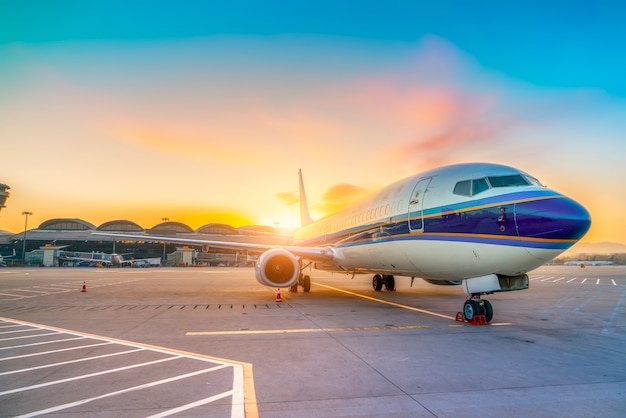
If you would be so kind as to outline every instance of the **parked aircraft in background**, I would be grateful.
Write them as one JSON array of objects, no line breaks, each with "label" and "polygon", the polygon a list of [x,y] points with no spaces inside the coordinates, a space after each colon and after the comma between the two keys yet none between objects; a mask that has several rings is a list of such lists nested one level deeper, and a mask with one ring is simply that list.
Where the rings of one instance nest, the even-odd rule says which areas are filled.
[{"label": "parked aircraft in background", "polygon": [[148,266],[160,265],[161,259],[160,257],[156,258],[136,259],[125,260],[123,255],[114,253],[110,254],[98,252],[83,252],[61,251],[58,258],[60,263],[70,264],[76,266],[87,266],[92,267],[96,266],[107,267]]},{"label": "parked aircraft in background", "polygon": [[310,276],[302,274],[304,269],[312,265],[318,269],[349,274],[368,273],[373,274],[372,284],[375,290],[395,290],[395,276],[419,277],[430,283],[440,285],[462,285],[468,296],[462,309],[467,320],[481,313],[490,322],[493,316],[493,307],[483,296],[490,293],[527,289],[529,285],[527,273],[557,256],[575,243],[588,231],[591,221],[589,212],[577,202],[540,184],[535,178],[524,172],[508,166],[484,163],[468,163],[437,168],[394,183],[346,209],[315,222],[310,219],[301,174],[300,180],[302,228],[295,233],[293,246],[275,246],[141,235],[93,233],[99,235],[118,236],[123,239],[154,240],[261,252],[256,264],[256,278],[263,285],[279,288],[301,285],[307,292],[310,288]]},{"label": "parked aircraft in background", "polygon": [[614,264],[614,261],[610,260],[604,261],[591,261],[571,260],[573,261],[568,261],[563,264],[566,265],[570,265],[579,266],[583,268],[586,266],[595,266],[610,265]]},{"label": "parked aircraft in background", "polygon": [[0,267],[5,267],[6,265],[5,257],[6,258],[10,258],[15,257],[16,253],[15,254],[15,250],[12,251],[14,252],[10,255],[4,255],[4,256],[0,254]]}]

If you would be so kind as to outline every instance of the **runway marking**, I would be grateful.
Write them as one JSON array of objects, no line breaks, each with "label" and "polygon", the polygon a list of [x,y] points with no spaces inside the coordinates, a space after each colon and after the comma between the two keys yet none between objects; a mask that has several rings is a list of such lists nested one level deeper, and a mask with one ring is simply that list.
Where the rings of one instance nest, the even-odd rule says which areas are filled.
[{"label": "runway marking", "polygon": [[50,293],[46,291],[35,290],[21,289],[17,289],[15,288],[10,290],[21,292],[39,293]]},{"label": "runway marking", "polygon": [[0,331],[0,335],[5,334],[16,333],[29,332],[38,331],[34,329],[19,329],[21,330],[4,331]]},{"label": "runway marking", "polygon": [[614,279],[611,279],[612,282],[614,286],[618,286],[617,285]]},{"label": "runway marking", "polygon": [[127,354],[145,350],[141,348],[137,348],[131,350],[116,352],[98,356],[86,357],[78,359],[67,361],[47,364],[40,366],[33,367],[24,369],[14,370],[0,373],[0,376],[18,373],[28,372],[30,371],[53,367],[81,362],[110,357],[113,356]]},{"label": "runway marking", "polygon": [[[34,416],[53,412],[124,393],[145,389],[157,385],[171,382],[229,367],[233,367],[233,378],[232,389],[217,395],[188,404],[154,415],[155,416],[165,416],[213,402],[226,397],[231,397],[231,417],[259,418],[259,414],[254,381],[252,364],[173,349],[166,348],[108,337],[106,338],[100,336],[22,321],[8,318],[0,317],[0,320],[10,324],[16,324],[33,327],[48,331],[54,331],[54,333],[40,335],[66,334],[76,336],[66,340],[90,338],[104,342],[99,344],[117,344],[160,353],[172,356],[167,358],[86,375],[0,392],[1,395],[14,393],[42,387],[58,383],[63,383],[87,377],[110,373],[115,371],[184,358],[208,361],[219,364],[217,366],[136,386],[90,398],[29,413],[21,416]],[[5,349],[15,348],[19,346],[0,348]],[[46,343],[53,343],[63,340],[57,340]],[[44,342],[31,345],[46,344]],[[63,351],[67,349],[62,349],[54,351]]]},{"label": "runway marking", "polygon": [[615,333],[617,326],[616,322],[621,316],[622,311],[626,303],[626,291],[624,291],[615,305],[610,318],[607,325],[603,329],[601,334],[611,334]]},{"label": "runway marking", "polygon": [[[93,347],[106,345],[113,344],[110,342],[104,342],[102,343],[98,343],[75,347],[66,348],[62,349],[52,350],[45,352],[40,352],[10,357],[4,358],[0,358],[0,361],[4,361],[17,359],[36,356],[49,354],[61,352]],[[75,338],[70,340],[76,340]],[[8,348],[13,348],[12,346]]]},{"label": "runway marking", "polygon": [[19,348],[30,347],[40,345],[52,344],[53,343],[71,341],[82,339],[84,339],[87,337],[77,337],[73,338],[69,338],[57,340],[47,341],[35,343],[18,345],[16,346],[4,347],[0,347],[0,350],[3,350]]},{"label": "runway marking", "polygon": [[19,298],[27,298],[36,297],[34,296],[18,295],[14,294],[4,293],[0,293],[0,295],[5,296],[9,296]]},{"label": "runway marking", "polygon": [[70,408],[94,401],[138,390],[140,390],[155,386],[160,384],[167,383],[174,381],[217,370],[227,367],[227,364],[205,369],[194,372],[181,375],[166,379],[132,387],[125,389],[73,402],[60,405],[42,410],[32,412],[32,413],[21,415],[21,417],[32,417],[62,410]]},{"label": "runway marking", "polygon": [[567,283],[569,283],[577,279],[576,278],[576,277],[573,278],[567,281]]},{"label": "runway marking", "polygon": [[78,376],[44,383],[12,389],[0,392],[0,396],[10,394],[41,388],[49,386],[92,377],[104,375],[105,374],[114,373],[140,367],[181,359],[183,356],[174,356],[161,359],[122,367]]},{"label": "runway marking", "polygon": [[368,296],[345,290],[322,284],[318,283],[313,283],[316,285],[347,294],[376,302],[393,306],[430,315],[452,320],[455,320],[455,317],[450,316],[437,313],[417,308],[410,306],[384,300]]},{"label": "runway marking", "polygon": [[337,328],[300,329],[261,330],[241,330],[219,331],[191,331],[186,333],[187,336],[200,336],[223,335],[248,335],[271,334],[313,333],[335,332],[350,331],[372,331],[395,330],[422,329],[432,328],[429,326],[378,326],[376,327],[359,327]]},{"label": "runway marking", "polygon": [[[85,283],[85,280],[79,280],[75,282],[55,283],[40,285],[35,285],[23,288],[14,288],[4,291],[12,293],[6,293],[0,292],[0,296],[5,296],[8,298],[0,298],[0,301],[17,300],[54,295],[64,293],[68,293],[81,290],[82,285]],[[91,288],[96,288],[108,286],[118,285],[146,280],[146,278],[133,278],[135,279],[121,280],[110,282],[97,281],[87,286]],[[32,293],[30,294],[19,294],[22,293]]]},{"label": "runway marking", "polygon": [[543,282],[550,280],[554,278],[554,276],[549,276],[551,277],[548,277],[544,279],[540,280]]},{"label": "runway marking", "polygon": [[584,278],[581,283],[582,284],[583,284],[589,279],[585,278]]}]

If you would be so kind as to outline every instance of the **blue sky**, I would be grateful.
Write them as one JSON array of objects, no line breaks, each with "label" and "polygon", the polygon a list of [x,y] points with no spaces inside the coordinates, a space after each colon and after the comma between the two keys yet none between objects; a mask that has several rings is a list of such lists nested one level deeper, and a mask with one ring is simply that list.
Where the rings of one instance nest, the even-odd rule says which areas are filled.
[{"label": "blue sky", "polygon": [[[623,23],[626,7],[619,2],[472,2],[460,1],[314,2],[105,1],[0,2],[0,134],[3,158],[0,179],[13,187],[8,207],[0,213],[0,229],[18,231],[23,225],[22,210],[32,210],[35,225],[53,217],[78,217],[97,224],[124,217],[149,228],[165,217],[198,227],[209,222],[254,223],[293,225],[298,211],[285,196],[297,189],[296,170],[303,168],[314,213],[319,217],[349,201],[351,192],[368,190],[437,165],[479,160],[510,164],[529,172],[552,187],[584,203],[595,220],[586,240],[626,242],[626,225],[615,225],[626,202],[623,192],[626,116],[626,27]],[[338,200],[336,191],[342,191],[346,201]]]},{"label": "blue sky", "polygon": [[2,14],[0,43],[25,42],[53,42],[79,40],[126,40],[171,39],[223,35],[262,36],[307,35],[406,42],[418,41],[423,35],[433,34],[448,40],[477,59],[481,65],[539,85],[571,87],[599,87],[612,94],[626,96],[626,85],[622,76],[626,71],[626,58],[622,52],[626,29],[623,21],[626,5],[619,1],[528,1],[522,2],[468,1],[367,1],[353,2],[319,1],[314,3],[299,1],[233,1],[228,3],[211,1],[60,1],[4,2],[0,7]]}]

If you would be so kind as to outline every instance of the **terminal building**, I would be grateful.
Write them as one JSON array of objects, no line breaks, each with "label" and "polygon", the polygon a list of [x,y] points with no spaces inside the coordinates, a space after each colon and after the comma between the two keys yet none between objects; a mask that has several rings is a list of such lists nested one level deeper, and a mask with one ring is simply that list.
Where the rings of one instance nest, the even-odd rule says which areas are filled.
[{"label": "terminal building", "polygon": [[[98,226],[81,219],[71,218],[58,218],[45,221],[36,228],[15,234],[0,231],[0,254],[16,254],[11,258],[4,257],[7,264],[52,266],[75,265],[67,255],[71,253],[91,254],[94,261],[107,255],[116,254],[122,255],[126,259],[153,259],[160,258],[160,264],[169,266],[190,265],[200,266],[221,265],[233,266],[252,265],[256,259],[256,255],[240,251],[232,251],[197,245],[184,246],[180,244],[165,243],[149,236],[173,237],[199,240],[226,241],[276,245],[288,245],[291,238],[277,233],[274,228],[263,226],[249,226],[237,228],[224,224],[213,223],[205,225],[195,230],[183,223],[167,221],[147,229],[129,220],[113,220]],[[111,236],[93,235],[92,232],[121,233],[146,236],[146,240],[126,240]]]}]

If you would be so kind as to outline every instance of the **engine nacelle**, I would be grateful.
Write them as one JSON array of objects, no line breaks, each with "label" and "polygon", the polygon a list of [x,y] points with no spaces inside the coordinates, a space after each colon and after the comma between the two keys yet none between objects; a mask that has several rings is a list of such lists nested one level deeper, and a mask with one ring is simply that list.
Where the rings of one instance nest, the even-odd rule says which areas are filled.
[{"label": "engine nacelle", "polygon": [[258,259],[255,268],[255,275],[258,282],[266,286],[280,288],[290,287],[297,282],[300,274],[300,268],[299,263],[296,257],[288,251],[280,248],[274,248],[263,253]]},{"label": "engine nacelle", "polygon": [[438,280],[426,279],[422,279],[425,281],[431,284],[436,285],[443,285],[447,286],[456,285],[461,285],[463,281],[449,280]]}]

